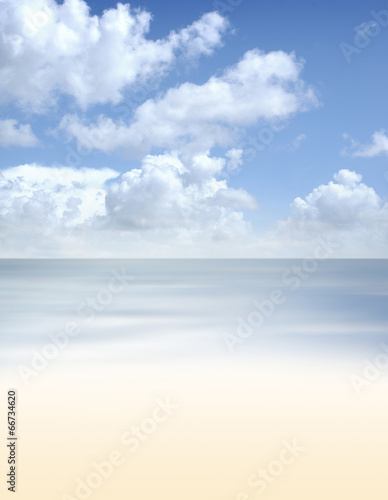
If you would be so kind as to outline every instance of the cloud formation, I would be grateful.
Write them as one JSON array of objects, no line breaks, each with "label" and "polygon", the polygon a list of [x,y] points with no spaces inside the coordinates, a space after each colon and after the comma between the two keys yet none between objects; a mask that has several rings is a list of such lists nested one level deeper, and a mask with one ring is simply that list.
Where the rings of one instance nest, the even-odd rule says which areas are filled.
[{"label": "cloud formation", "polygon": [[120,174],[110,169],[72,169],[68,167],[46,167],[34,164],[29,164],[2,170],[0,174],[0,213],[1,227],[18,228],[23,228],[36,233],[38,239],[41,231],[46,229],[71,226],[83,223],[89,219],[105,214],[105,183]]},{"label": "cloud formation", "polygon": [[230,188],[225,180],[217,180],[217,176],[225,167],[227,159],[214,157],[204,154],[191,157],[184,157],[175,152],[156,156],[149,155],[144,158],[139,168],[122,174],[110,169],[97,170],[88,168],[76,169],[68,167],[45,167],[33,164],[3,170],[0,174],[0,189],[2,193],[0,204],[0,225],[3,236],[3,248],[8,248],[16,227],[19,235],[24,234],[31,245],[39,249],[43,243],[42,236],[55,241],[58,235],[78,234],[80,238],[102,238],[94,251],[99,254],[98,246],[113,251],[115,237],[120,233],[130,235],[128,240],[137,241],[140,234],[148,233],[144,237],[158,245],[165,240],[172,246],[180,240],[195,239],[210,241],[226,240],[245,235],[251,225],[244,220],[243,209],[257,209],[257,201],[244,190]]},{"label": "cloud formation", "polygon": [[268,240],[276,248],[283,248],[285,257],[293,254],[300,256],[312,251],[317,238],[333,238],[337,243],[336,257],[382,257],[386,255],[386,246],[388,242],[388,204],[381,199],[374,189],[363,183],[361,175],[353,171],[343,169],[333,175],[333,181],[319,186],[304,198],[296,197],[290,206],[290,216],[286,219],[277,223],[276,229],[267,234]]},{"label": "cloud formation", "polygon": [[106,196],[107,220],[108,224],[121,229],[151,229],[167,227],[195,232],[209,231],[216,237],[225,237],[232,233],[237,222],[244,226],[243,214],[234,209],[256,209],[257,204],[253,196],[241,189],[229,188],[225,180],[217,180],[215,176],[225,168],[225,159],[211,157],[205,154],[182,159],[175,153],[156,156],[149,155],[143,160],[140,168],[131,170],[120,177],[119,181],[110,185]]},{"label": "cloud formation", "polygon": [[255,49],[247,52],[239,63],[229,68],[220,76],[213,76],[202,85],[187,83],[170,89],[163,95],[157,98],[148,100],[136,109],[132,123],[116,122],[105,116],[100,116],[97,123],[91,125],[83,123],[76,115],[66,115],[60,125],[70,138],[76,138],[79,148],[100,150],[106,152],[122,149],[130,153],[147,154],[153,147],[178,149],[183,148],[189,149],[192,153],[209,150],[216,145],[228,146],[235,140],[238,132],[241,128],[253,125],[260,119],[269,120],[282,118],[310,109],[318,104],[318,99],[313,88],[306,85],[300,77],[304,62],[296,58],[295,54],[288,54],[281,51],[265,53]]},{"label": "cloud formation", "polygon": [[228,25],[227,20],[215,12],[208,13],[189,26],[177,32],[173,31],[163,39],[153,40],[146,38],[150,28],[151,14],[139,8],[132,9],[129,4],[118,3],[116,8],[107,9],[100,17],[90,15],[88,5],[82,0],[68,0],[60,4],[53,0],[1,0],[2,11],[0,18],[0,103],[12,101],[37,112],[42,112],[55,103],[59,94],[65,94],[74,98],[77,104],[83,108],[100,103],[118,103],[128,85],[144,82],[161,75],[173,65],[179,55],[190,58],[211,54],[222,42],[222,36]]},{"label": "cloud formation", "polygon": [[[7,117],[15,104],[23,111],[44,113],[59,102],[62,120],[55,130],[78,144],[81,159],[91,151],[110,153],[118,151],[139,159],[136,169],[119,173],[116,168],[46,167],[33,162],[0,171],[0,246],[3,256],[21,255],[134,256],[188,256],[237,256],[244,257],[305,255],[317,237],[333,235],[342,242],[341,256],[384,254],[388,239],[388,206],[372,188],[363,183],[361,174],[344,169],[334,174],[333,180],[292,201],[288,218],[274,223],[272,230],[260,232],[249,222],[248,212],[259,208],[256,199],[244,189],[230,187],[228,173],[239,170],[243,163],[242,138],[247,129],[261,123],[268,126],[320,105],[317,92],[302,79],[304,60],[284,51],[266,52],[255,49],[247,51],[237,63],[199,83],[184,82],[160,92],[120,119],[102,113],[97,119],[91,107],[98,104],[119,103],[130,89],[159,79],[182,57],[190,61],[202,55],[209,55],[220,46],[229,22],[216,12],[206,14],[189,26],[156,41],[148,37],[152,18],[148,12],[119,3],[99,16],[92,16],[84,0],[67,0],[60,4],[53,0],[0,0],[0,104],[8,104]],[[40,143],[26,120],[4,119],[0,121],[0,146],[34,147]],[[353,140],[349,152],[352,156],[371,157],[388,153],[388,138],[385,131],[374,132],[370,145],[362,145]],[[307,137],[301,133],[286,149],[293,152]],[[69,143],[69,158],[77,154]]]},{"label": "cloud formation", "polygon": [[291,203],[289,217],[274,224],[271,230],[260,232],[247,221],[244,211],[258,208],[257,202],[246,190],[230,188],[225,180],[217,180],[226,167],[227,159],[208,155],[186,156],[176,153],[145,156],[139,168],[122,174],[110,169],[74,169],[67,167],[44,167],[32,164],[3,170],[0,176],[0,188],[2,195],[0,204],[1,256],[24,256],[27,249],[30,256],[142,257],[146,256],[185,257],[217,256],[238,257],[304,257],[312,255],[318,239],[335,241],[336,253],[331,257],[383,257],[388,243],[388,207],[373,189],[362,182],[362,175],[345,169],[334,174],[333,181],[319,186],[304,198],[298,197]]},{"label": "cloud formation", "polygon": [[348,134],[344,134],[344,138],[350,140],[351,142],[350,150],[345,150],[344,153],[349,154],[354,157],[364,157],[369,158],[381,155],[388,154],[388,138],[384,130],[380,130],[373,133],[371,143],[367,145],[363,145],[349,136]]},{"label": "cloud formation", "polygon": [[327,185],[321,185],[313,190],[310,194],[303,199],[299,197],[295,199],[291,205],[291,219],[295,221],[315,221],[337,226],[364,224],[371,220],[375,220],[383,214],[387,215],[387,207],[373,189],[361,182],[363,176],[347,169],[343,169],[334,175],[334,182],[330,181]]},{"label": "cloud formation", "polygon": [[19,124],[17,120],[11,119],[6,119],[4,120],[0,120],[0,146],[6,147],[10,146],[29,147],[33,147],[37,146],[39,142],[38,140],[32,131],[30,124]]}]

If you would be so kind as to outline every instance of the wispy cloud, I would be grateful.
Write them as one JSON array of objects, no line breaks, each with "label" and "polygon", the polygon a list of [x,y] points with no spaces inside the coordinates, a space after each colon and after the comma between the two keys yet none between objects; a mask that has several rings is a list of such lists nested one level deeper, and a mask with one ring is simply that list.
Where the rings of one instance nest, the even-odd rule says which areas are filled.
[{"label": "wispy cloud", "polygon": [[342,154],[351,156],[356,157],[365,157],[369,158],[385,154],[388,154],[388,137],[384,130],[380,130],[373,133],[371,142],[369,144],[365,145],[360,144],[359,142],[351,137],[347,134],[343,135],[344,139],[350,141],[350,146],[342,150]]}]

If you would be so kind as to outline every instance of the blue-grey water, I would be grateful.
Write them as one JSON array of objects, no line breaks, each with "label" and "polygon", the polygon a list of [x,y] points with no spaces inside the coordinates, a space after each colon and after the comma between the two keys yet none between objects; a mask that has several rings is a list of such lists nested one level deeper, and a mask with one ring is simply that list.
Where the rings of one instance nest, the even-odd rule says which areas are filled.
[{"label": "blue-grey water", "polygon": [[[281,351],[306,351],[319,345],[323,353],[334,346],[341,351],[345,347],[347,352],[360,349],[366,352],[388,337],[388,310],[387,306],[388,260],[331,260],[311,262],[296,259],[278,260],[116,260],[0,260],[0,277],[1,357],[3,363],[15,363],[29,358],[31,350],[41,348],[47,341],[49,335],[63,331],[69,323],[75,323],[81,332],[72,341],[68,354],[78,354],[84,361],[105,358],[136,362],[140,355],[150,359],[161,354],[175,356],[201,356],[260,355],[269,344]],[[257,309],[255,303],[267,302],[274,290],[281,294],[282,301],[266,313],[260,326],[251,329],[249,336],[234,342],[242,322],[246,325],[250,314]],[[122,274],[127,281],[113,281],[114,292],[108,291],[113,278]]]}]

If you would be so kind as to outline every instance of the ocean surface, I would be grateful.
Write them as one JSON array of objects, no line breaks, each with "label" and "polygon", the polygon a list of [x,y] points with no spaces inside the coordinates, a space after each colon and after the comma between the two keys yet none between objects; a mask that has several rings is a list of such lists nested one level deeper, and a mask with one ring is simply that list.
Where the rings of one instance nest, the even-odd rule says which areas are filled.
[{"label": "ocean surface", "polygon": [[[388,438],[385,425],[388,420],[388,260],[16,260],[0,260],[0,356],[1,394],[14,387],[19,393],[20,463],[19,499],[64,500],[82,498],[77,488],[112,451],[119,450],[124,460],[100,486],[91,488],[90,497],[97,500],[117,499],[253,500],[265,495],[268,499],[386,498],[387,490],[385,478]],[[122,435],[153,416],[156,402],[170,398],[178,408],[146,438],[135,453],[125,446]],[[275,466],[265,485],[254,474],[280,456],[285,445],[296,440],[305,451],[279,474]]]},{"label": "ocean surface", "polygon": [[[243,323],[242,331],[252,330],[242,344],[236,343],[234,351],[244,354],[254,351],[258,344],[268,342],[267,336],[279,336],[277,343],[290,339],[310,345],[326,336],[335,337],[350,346],[375,342],[376,338],[388,336],[388,260],[332,260],[311,262],[294,260],[0,260],[0,279],[1,355],[4,361],[10,361],[7,352],[9,348],[17,358],[47,339],[47,335],[62,331],[68,322],[75,321],[82,331],[77,337],[78,349],[87,347],[90,357],[105,345],[125,348],[109,351],[109,358],[133,359],[132,346],[137,353],[140,348],[145,356],[162,352],[173,356],[179,351],[188,355],[204,355],[227,351],[227,338],[239,337],[238,328]],[[122,283],[116,279],[113,293],[108,288],[115,274],[129,278]],[[272,306],[268,303],[274,290],[278,290],[281,299]],[[249,322],[249,316],[254,310],[264,317],[261,323],[258,315]],[[256,304],[264,303],[261,313]]]}]

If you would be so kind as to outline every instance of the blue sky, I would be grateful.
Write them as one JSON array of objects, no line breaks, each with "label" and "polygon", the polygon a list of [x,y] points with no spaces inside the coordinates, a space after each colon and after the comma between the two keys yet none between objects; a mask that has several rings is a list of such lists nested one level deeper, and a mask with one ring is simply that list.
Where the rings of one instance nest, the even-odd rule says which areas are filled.
[{"label": "blue sky", "polygon": [[181,3],[151,1],[118,6],[113,2],[89,1],[73,0],[59,4],[52,0],[14,1],[0,1],[0,23],[5,36],[0,44],[0,133],[2,198],[0,208],[3,256],[145,256],[299,256],[311,254],[317,237],[333,237],[341,242],[339,257],[383,257],[388,240],[387,169],[386,101],[388,21],[388,3],[376,1],[241,1]]}]

